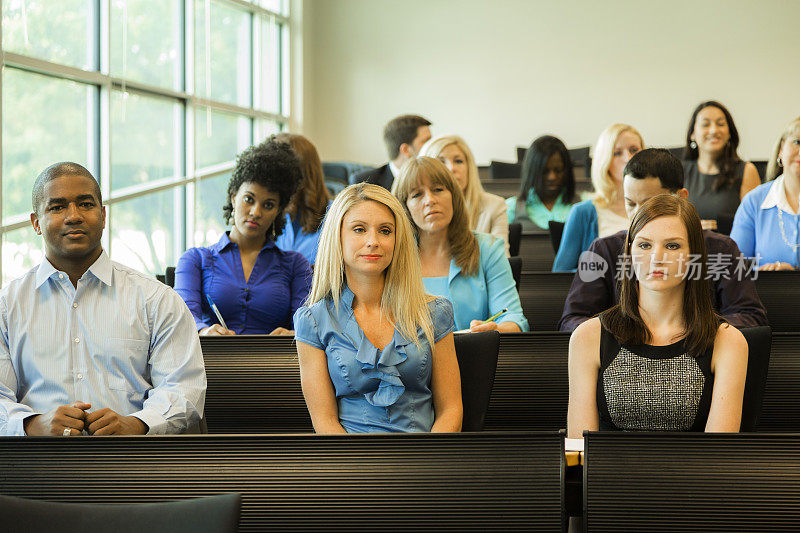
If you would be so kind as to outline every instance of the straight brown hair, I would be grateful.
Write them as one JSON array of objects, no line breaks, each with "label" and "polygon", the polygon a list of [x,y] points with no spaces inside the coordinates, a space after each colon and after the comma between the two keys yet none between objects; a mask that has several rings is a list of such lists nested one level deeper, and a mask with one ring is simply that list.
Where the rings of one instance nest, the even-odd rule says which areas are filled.
[{"label": "straight brown hair", "polygon": [[325,185],[323,169],[319,155],[313,144],[305,136],[289,133],[279,133],[274,136],[276,140],[289,144],[300,160],[303,179],[285,211],[298,219],[305,233],[312,234],[317,232],[325,215],[330,198],[328,191]]},{"label": "straight brown hair", "polygon": [[641,229],[652,220],[665,216],[677,216],[687,229],[690,253],[700,257],[700,274],[690,272],[684,280],[684,298],[683,305],[685,346],[689,355],[697,357],[713,346],[722,319],[713,309],[709,283],[707,279],[707,254],[702,227],[695,208],[688,200],[669,194],[661,194],[650,199],[643,204],[633,217],[626,238],[624,255],[619,274],[620,302],[600,315],[603,325],[621,344],[632,345],[649,344],[652,340],[652,334],[641,316],[639,306],[639,283],[633,270],[631,251],[633,241]]},{"label": "straight brown hair", "polygon": [[427,177],[432,185],[441,185],[451,192],[453,216],[447,230],[447,236],[451,254],[465,276],[472,276],[478,271],[480,262],[480,250],[476,237],[470,230],[467,209],[463,193],[446,166],[439,160],[429,157],[422,156],[409,159],[401,168],[400,175],[393,183],[392,192],[402,204],[414,231],[415,237],[419,240],[419,228],[414,222],[408,209],[407,202],[410,192],[419,185],[423,177]]}]

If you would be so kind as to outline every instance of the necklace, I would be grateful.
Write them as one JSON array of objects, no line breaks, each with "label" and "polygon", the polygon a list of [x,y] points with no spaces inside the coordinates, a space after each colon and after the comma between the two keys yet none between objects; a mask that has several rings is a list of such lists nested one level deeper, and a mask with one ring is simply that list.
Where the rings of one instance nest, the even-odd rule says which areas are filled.
[{"label": "necklace", "polygon": [[786,235],[784,223],[782,216],[782,210],[780,206],[776,206],[778,213],[778,220],[782,238],[785,244],[789,247],[794,251],[797,251],[798,248],[800,248],[800,244],[792,244],[789,240]]}]

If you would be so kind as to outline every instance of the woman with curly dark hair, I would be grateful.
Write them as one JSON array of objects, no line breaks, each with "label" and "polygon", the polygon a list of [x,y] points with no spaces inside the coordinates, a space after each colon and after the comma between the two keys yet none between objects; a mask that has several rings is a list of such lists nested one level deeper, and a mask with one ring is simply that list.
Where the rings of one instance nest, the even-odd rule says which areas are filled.
[{"label": "woman with curly dark hair", "polygon": [[293,334],[292,316],[308,295],[311,283],[311,271],[308,261],[298,252],[280,250],[274,243],[285,227],[284,212],[301,180],[300,162],[288,144],[271,138],[261,144],[247,148],[238,157],[227,191],[227,202],[223,207],[224,220],[232,227],[213,246],[191,248],[183,254],[178,263],[175,275],[175,289],[186,303],[193,315],[200,335],[268,334]]}]

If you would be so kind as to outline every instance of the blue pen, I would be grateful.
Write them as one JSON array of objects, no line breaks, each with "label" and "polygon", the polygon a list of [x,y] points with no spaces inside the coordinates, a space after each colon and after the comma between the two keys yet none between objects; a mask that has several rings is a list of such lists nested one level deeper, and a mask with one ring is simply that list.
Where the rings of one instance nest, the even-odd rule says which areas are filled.
[{"label": "blue pen", "polygon": [[220,324],[223,328],[228,329],[226,324],[222,316],[217,307],[208,294],[206,295],[208,303],[215,314]]}]

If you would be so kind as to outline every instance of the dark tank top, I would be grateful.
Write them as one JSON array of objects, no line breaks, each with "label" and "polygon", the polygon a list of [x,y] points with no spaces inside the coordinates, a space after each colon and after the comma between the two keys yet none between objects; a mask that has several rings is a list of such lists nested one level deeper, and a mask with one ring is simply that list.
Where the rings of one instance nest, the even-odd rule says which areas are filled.
[{"label": "dark tank top", "polygon": [[696,209],[700,218],[705,219],[717,220],[722,216],[732,219],[740,203],[740,193],[745,165],[745,161],[740,161],[734,169],[734,179],[730,186],[713,192],[713,185],[719,175],[701,174],[696,160],[682,160],[684,171],[684,185],[689,193],[689,199]]},{"label": "dark tank top", "polygon": [[713,383],[711,368],[712,347],[699,357],[692,357],[686,353],[684,340],[665,346],[640,345],[636,346],[624,346],[603,326],[601,330],[600,357],[600,368],[597,387],[597,402],[600,419],[599,430],[652,431],[704,431],[710,408]]}]

